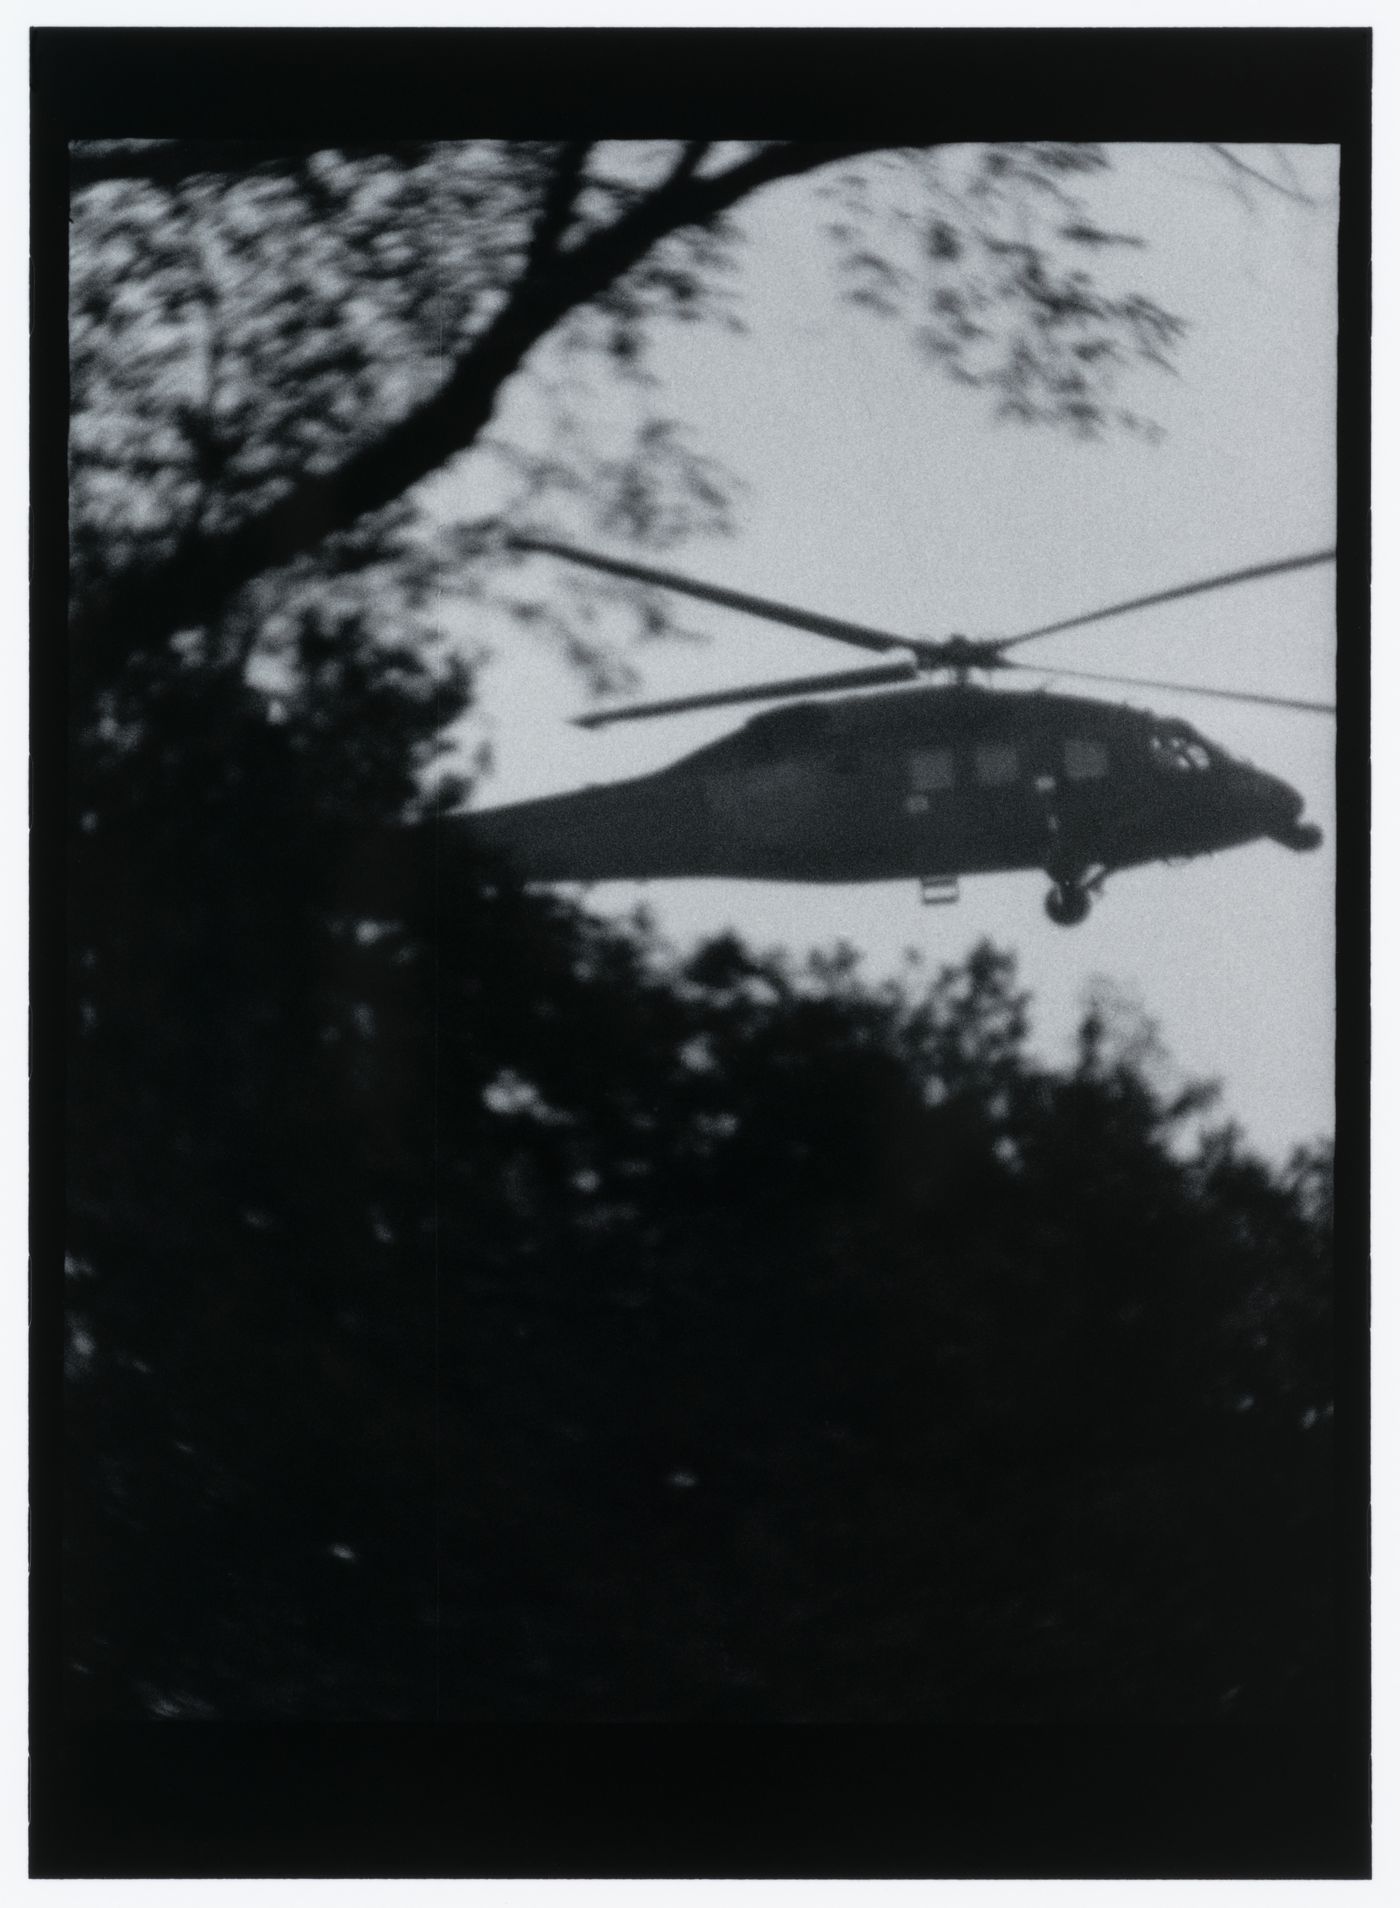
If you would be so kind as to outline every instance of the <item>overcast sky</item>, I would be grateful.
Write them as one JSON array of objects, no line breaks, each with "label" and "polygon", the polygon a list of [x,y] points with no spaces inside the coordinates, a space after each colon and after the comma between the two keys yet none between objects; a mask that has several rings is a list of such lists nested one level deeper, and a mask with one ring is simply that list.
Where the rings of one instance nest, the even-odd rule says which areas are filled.
[{"label": "overcast sky", "polygon": [[[1304,208],[1261,190],[1245,202],[1200,148],[1115,148],[1113,177],[1092,187],[1092,210],[1105,225],[1142,234],[1151,249],[1131,258],[1135,281],[1192,322],[1176,378],[1145,371],[1128,396],[1166,428],[1161,444],[1122,434],[1091,444],[991,420],[984,397],[952,387],[918,361],[899,333],[837,303],[808,185],[776,188],[748,211],[744,339],[696,328],[666,341],[657,359],[668,405],[747,486],[734,539],[685,547],[665,560],[708,579],[911,634],[1002,634],[1198,576],[1328,546],[1334,541],[1336,162],[1328,148],[1294,150],[1291,162],[1316,204]],[[730,925],[764,946],[854,942],[874,974],[891,970],[913,946],[932,963],[960,958],[982,934],[1017,953],[1041,1048],[1062,1058],[1087,991],[1104,978],[1150,1013],[1181,1075],[1221,1079],[1227,1108],[1269,1153],[1332,1131],[1333,731],[1331,719],[1135,690],[1102,693],[1186,718],[1229,749],[1290,780],[1328,836],[1318,853],[1299,857],[1269,842],[1183,865],[1116,874],[1083,927],[1059,930],[1042,913],[1043,875],[966,879],[957,907],[923,908],[913,882],[827,887],[692,881],[598,886],[589,904],[603,912],[629,912],[643,896],[665,932],[681,941]],[[1102,669],[1330,700],[1335,636],[1331,566],[1218,593],[1036,644],[1027,661]],[[584,696],[576,677],[507,629],[481,688],[497,756],[481,802],[501,802],[648,771],[716,737],[751,712],[698,714],[589,734],[567,725]],[[640,658],[645,695],[682,693],[858,661],[831,644],[694,604],[686,620],[711,638],[702,648],[647,648]]]}]

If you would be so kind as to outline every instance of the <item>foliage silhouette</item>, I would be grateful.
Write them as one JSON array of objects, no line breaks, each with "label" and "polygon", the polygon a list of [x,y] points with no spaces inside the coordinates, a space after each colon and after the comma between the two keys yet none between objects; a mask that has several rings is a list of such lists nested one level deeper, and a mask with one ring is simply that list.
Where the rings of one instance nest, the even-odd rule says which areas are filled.
[{"label": "foliage silhouette", "polygon": [[817,192],[800,215],[825,224],[843,293],[872,314],[898,320],[931,363],[988,391],[1001,410],[1087,432],[1127,419],[1117,388],[1136,363],[1168,364],[1184,326],[1116,274],[1110,261],[1127,241],[1098,227],[1076,188],[1109,164],[1101,149],[1048,142],[946,148],[756,142],[471,142],[364,151],[107,141],[74,150],[71,313],[74,630],[76,658],[96,689],[111,686],[137,646],[146,654],[198,632],[211,657],[240,660],[285,646],[303,602],[348,604],[415,627],[430,596],[491,593],[519,607],[515,571],[485,518],[454,537],[423,512],[416,487],[442,469],[479,473],[498,509],[547,524],[583,513],[586,528],[658,544],[725,523],[731,488],[666,412],[649,370],[654,339],[667,325],[740,324],[734,281],[744,239],[734,214],[765,191]]},{"label": "foliage silhouette", "polygon": [[[415,774],[467,692],[353,627],[301,630],[308,690],[270,723],[261,698],[195,668],[151,691],[152,734],[94,767],[74,884],[67,1659],[82,1713],[824,1720],[1179,1718],[1323,1714],[1327,1704],[1328,1163],[1308,1155],[1281,1174],[1250,1158],[1228,1129],[1186,1143],[1200,1099],[1158,1086],[1137,1030],[1093,1013],[1071,1068],[1035,1062],[1011,959],[986,945],[926,983],[867,984],[849,948],[801,965],[721,939],[688,954],[513,888],[500,869],[434,883],[426,821],[395,908],[372,921],[346,901],[346,869],[374,828],[421,805]],[[171,733],[186,771],[174,780],[155,733]]]},{"label": "foliage silhouette", "polygon": [[[65,1679],[78,1716],[1052,1721],[1322,1718],[1330,1706],[1329,1160],[1319,1151],[1272,1170],[1226,1128],[1191,1138],[1204,1096],[1169,1089],[1140,1031],[1095,1008],[1068,1069],[1035,1061],[1011,957],[985,944],[930,980],[872,985],[843,947],[801,963],[724,939],[687,951],[519,888],[439,824],[465,798],[446,741],[471,702],[469,669],[434,637],[437,596],[522,602],[490,526],[452,538],[417,514],[412,485],[470,447],[510,473],[516,513],[588,511],[648,542],[722,521],[728,492],[647,394],[646,340],[663,321],[724,320],[735,208],[753,191],[821,169],[850,288],[1012,409],[1086,427],[1111,415],[1102,379],[1125,353],[1166,350],[1179,327],[1063,262],[1105,243],[1064,194],[1102,155],[1047,144],[942,155],[660,145],[623,154],[554,145],[264,156],[219,177],[165,147],[110,145],[75,157],[74,682],[69,981]],[[508,383],[528,363],[553,442],[485,434]],[[1040,240],[1005,251],[1000,207],[1041,206]],[[641,402],[619,449],[598,391],[621,381]],[[555,626],[588,659],[586,625]],[[932,283],[897,248],[912,236]]]}]

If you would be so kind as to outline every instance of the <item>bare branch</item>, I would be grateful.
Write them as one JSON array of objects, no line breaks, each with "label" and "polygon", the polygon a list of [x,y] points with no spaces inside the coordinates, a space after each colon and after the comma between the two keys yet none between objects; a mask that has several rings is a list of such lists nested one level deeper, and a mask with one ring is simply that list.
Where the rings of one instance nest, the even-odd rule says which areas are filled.
[{"label": "bare branch", "polygon": [[803,175],[878,151],[901,150],[887,141],[868,140],[826,145],[780,141],[762,147],[724,172],[690,182],[696,191],[714,187],[717,201],[713,211],[684,222],[701,224],[762,186],[787,177]]},{"label": "bare branch", "polygon": [[1311,207],[1316,205],[1316,200],[1296,187],[1285,184],[1250,165],[1224,145],[1211,143],[1208,149],[1239,173],[1267,187],[1290,201]]}]

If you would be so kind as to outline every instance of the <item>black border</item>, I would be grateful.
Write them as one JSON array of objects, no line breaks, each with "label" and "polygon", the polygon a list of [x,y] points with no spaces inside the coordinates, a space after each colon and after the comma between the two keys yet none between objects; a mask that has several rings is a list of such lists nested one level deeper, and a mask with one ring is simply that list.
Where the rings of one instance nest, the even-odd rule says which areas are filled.
[{"label": "black border", "polygon": [[32,34],[34,96],[47,128],[71,137],[225,137],[308,138],[593,135],[829,138],[901,133],[920,138],[1062,137],[1327,141],[1366,133],[1370,35],[1365,29],[1191,29],[585,28],[244,29],[40,28]]},{"label": "black border", "polygon": [[1143,1732],[990,1731],[956,1736],[915,1727],[494,1728],[249,1726],[151,1723],[73,1731],[35,1795],[33,1874],[75,1877],[600,1877],[797,1879],[1290,1878],[1366,1876],[1365,1757],[1312,1736],[1242,1730]]},{"label": "black border", "polygon": [[[35,1876],[1366,1877],[1368,1875],[1367,1437],[1370,33],[1367,29],[38,29],[33,35],[32,1874]],[[946,1734],[894,1726],[874,1729],[237,1728],[216,1723],[64,1728],[57,1700],[57,1473],[61,1262],[65,143],[73,137],[334,139],[492,135],[1066,138],[1337,142],[1343,148],[1339,480],[1338,1331],[1342,1367],[1337,1430],[1343,1488],[1337,1568],[1342,1589],[1346,1705],[1334,1739],[1223,1728],[1212,1732]]]}]

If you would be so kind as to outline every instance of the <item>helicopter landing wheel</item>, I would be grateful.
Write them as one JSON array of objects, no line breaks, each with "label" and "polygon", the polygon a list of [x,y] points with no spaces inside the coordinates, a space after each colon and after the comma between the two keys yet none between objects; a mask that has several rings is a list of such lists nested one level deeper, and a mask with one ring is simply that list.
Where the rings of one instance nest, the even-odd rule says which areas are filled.
[{"label": "helicopter landing wheel", "polygon": [[1072,926],[1083,922],[1090,912],[1090,896],[1083,886],[1060,883],[1050,888],[1045,899],[1045,910],[1051,920],[1061,926]]}]

